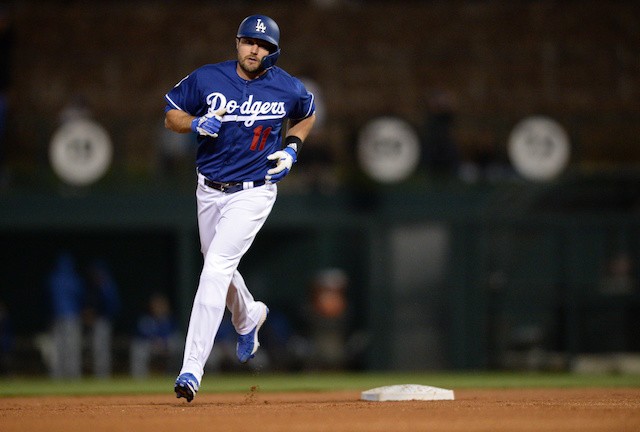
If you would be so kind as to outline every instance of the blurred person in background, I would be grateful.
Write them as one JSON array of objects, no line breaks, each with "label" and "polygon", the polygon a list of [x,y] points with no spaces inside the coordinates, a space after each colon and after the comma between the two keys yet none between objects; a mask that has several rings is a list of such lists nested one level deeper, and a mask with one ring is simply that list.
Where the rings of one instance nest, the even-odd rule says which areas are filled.
[{"label": "blurred person in background", "polygon": [[346,344],[348,328],[347,305],[346,293],[348,280],[346,274],[340,269],[328,269],[319,272],[311,282],[310,293],[310,304],[305,314],[308,326],[308,335],[311,351],[308,357],[307,367],[311,369],[322,369],[339,370],[344,368],[346,364]]},{"label": "blurred person in background", "polygon": [[88,331],[92,355],[93,373],[97,378],[107,378],[111,376],[112,370],[112,344],[113,322],[120,308],[120,300],[117,285],[105,261],[101,260],[95,260],[90,264],[87,274],[87,281],[86,300],[84,310],[84,322]]},{"label": "blurred person in background", "polygon": [[634,270],[633,261],[631,255],[623,251],[614,255],[608,262],[599,286],[600,293],[609,296],[621,296],[635,294],[638,282],[637,282]]},{"label": "blurred person in background", "polygon": [[11,82],[11,61],[14,38],[13,29],[9,6],[0,3],[0,188],[8,182],[6,167],[7,137],[7,121],[9,106],[8,94]]},{"label": "blurred person in background", "polygon": [[55,265],[48,278],[47,283],[51,301],[52,315],[52,321],[53,353],[51,375],[54,379],[80,378],[82,371],[82,321],[81,317],[85,291],[85,285],[76,267],[76,261],[73,255],[68,252],[62,252],[57,257]]},{"label": "blurred person in background", "polygon": [[149,299],[147,312],[140,317],[137,322],[135,335],[130,345],[130,373],[135,378],[141,379],[149,376],[153,364],[160,364],[163,373],[167,373],[178,364],[181,347],[177,324],[172,312],[169,300],[164,294],[155,293]]},{"label": "blurred person in background", "polygon": [[306,341],[307,346],[300,351],[304,352],[303,368],[310,370],[341,370],[353,368],[357,359],[361,357],[366,345],[366,338],[364,333],[351,329],[351,313],[347,293],[349,280],[345,271],[338,268],[328,268],[319,271],[311,281],[309,291],[309,303],[303,308],[304,314],[303,319],[306,323],[306,331],[303,336]]}]

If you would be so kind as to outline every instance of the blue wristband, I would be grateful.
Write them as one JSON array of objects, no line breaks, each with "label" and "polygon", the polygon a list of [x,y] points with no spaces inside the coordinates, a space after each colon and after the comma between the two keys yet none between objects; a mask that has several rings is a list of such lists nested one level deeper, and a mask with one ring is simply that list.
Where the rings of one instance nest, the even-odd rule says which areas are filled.
[{"label": "blue wristband", "polygon": [[297,162],[297,154],[294,148],[287,146],[282,150],[289,154],[292,158],[293,163]]},{"label": "blue wristband", "polygon": [[193,119],[191,123],[191,131],[193,132],[197,132],[197,126],[198,128],[200,118],[198,117],[197,117]]}]

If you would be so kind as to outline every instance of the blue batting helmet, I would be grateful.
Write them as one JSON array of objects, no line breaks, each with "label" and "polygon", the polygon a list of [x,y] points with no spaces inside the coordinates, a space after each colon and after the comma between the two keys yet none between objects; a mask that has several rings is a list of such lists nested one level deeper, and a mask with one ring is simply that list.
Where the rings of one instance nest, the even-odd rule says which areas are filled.
[{"label": "blue batting helmet", "polygon": [[244,19],[239,26],[237,34],[238,38],[243,37],[263,40],[273,45],[275,49],[262,60],[262,66],[266,69],[274,65],[280,54],[279,40],[280,36],[280,31],[276,22],[268,16],[262,15],[252,15]]}]

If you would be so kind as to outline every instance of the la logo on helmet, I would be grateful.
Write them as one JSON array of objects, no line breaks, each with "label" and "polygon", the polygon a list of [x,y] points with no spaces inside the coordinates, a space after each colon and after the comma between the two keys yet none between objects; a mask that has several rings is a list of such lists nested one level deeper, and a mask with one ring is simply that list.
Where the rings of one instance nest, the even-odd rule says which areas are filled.
[{"label": "la logo on helmet", "polygon": [[261,18],[258,18],[257,20],[256,27],[256,31],[258,31],[264,34],[267,28]]}]

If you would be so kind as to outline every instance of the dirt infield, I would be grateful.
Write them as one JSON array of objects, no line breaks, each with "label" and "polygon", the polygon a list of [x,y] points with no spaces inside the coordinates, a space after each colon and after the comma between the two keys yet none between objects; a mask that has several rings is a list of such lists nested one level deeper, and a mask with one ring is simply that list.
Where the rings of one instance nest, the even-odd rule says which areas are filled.
[{"label": "dirt infield", "polygon": [[589,389],[455,390],[456,401],[386,402],[367,402],[359,400],[360,394],[356,392],[316,393],[263,393],[255,389],[245,394],[201,394],[189,405],[184,399],[176,400],[172,394],[163,395],[1,398],[0,403],[0,430],[4,432],[25,431],[70,432],[133,431],[137,432],[180,431],[249,431],[253,432],[322,431],[342,432],[407,431],[581,431],[640,431],[640,389]]}]

